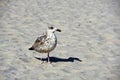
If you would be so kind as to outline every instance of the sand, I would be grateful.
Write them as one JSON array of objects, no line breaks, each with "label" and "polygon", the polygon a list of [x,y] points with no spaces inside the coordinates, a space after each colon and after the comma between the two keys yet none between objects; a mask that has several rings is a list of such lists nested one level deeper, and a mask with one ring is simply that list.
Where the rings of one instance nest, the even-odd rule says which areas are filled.
[{"label": "sand", "polygon": [[[0,0],[0,80],[120,80],[120,0]],[[58,44],[55,50],[50,53],[52,64],[46,64],[48,63],[41,64],[42,60],[39,60],[41,57],[46,58],[47,54],[41,54],[34,51],[29,51],[28,48],[32,46],[34,40],[44,32],[48,26],[53,26],[61,29],[63,31],[60,33],[56,33],[58,40]]]}]

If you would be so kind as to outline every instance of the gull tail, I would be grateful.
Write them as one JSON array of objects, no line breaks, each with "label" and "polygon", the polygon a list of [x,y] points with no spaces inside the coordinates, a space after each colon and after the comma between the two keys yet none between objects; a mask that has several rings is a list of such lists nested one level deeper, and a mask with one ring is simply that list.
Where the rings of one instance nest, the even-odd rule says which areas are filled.
[{"label": "gull tail", "polygon": [[30,50],[34,50],[34,48],[32,47],[30,48],[28,49]]}]

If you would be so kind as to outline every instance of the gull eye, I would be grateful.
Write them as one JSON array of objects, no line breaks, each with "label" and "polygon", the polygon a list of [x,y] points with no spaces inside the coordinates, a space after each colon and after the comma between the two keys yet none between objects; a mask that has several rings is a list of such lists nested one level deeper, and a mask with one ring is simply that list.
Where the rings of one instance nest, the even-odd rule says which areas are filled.
[{"label": "gull eye", "polygon": [[49,27],[49,29],[53,29],[53,27]]}]

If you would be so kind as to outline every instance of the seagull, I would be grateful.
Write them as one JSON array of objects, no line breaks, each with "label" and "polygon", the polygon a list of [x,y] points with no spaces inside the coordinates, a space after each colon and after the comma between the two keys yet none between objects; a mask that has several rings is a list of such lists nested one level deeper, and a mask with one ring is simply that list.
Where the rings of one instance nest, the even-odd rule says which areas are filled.
[{"label": "seagull", "polygon": [[55,31],[61,32],[61,30],[57,28],[52,27],[48,27],[45,33],[41,35],[41,36],[37,38],[32,46],[32,47],[29,48],[29,50],[33,50],[38,52],[41,53],[47,53],[47,59],[48,63],[52,63],[50,61],[49,53],[54,50],[57,44],[57,38],[55,34]]}]

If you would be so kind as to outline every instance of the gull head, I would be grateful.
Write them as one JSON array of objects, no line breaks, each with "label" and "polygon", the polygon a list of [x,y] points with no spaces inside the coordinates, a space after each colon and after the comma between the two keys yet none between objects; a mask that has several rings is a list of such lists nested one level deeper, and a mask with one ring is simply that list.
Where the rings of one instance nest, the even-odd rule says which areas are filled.
[{"label": "gull head", "polygon": [[56,31],[61,32],[61,30],[57,28],[52,27],[48,27],[48,31],[54,33]]}]

